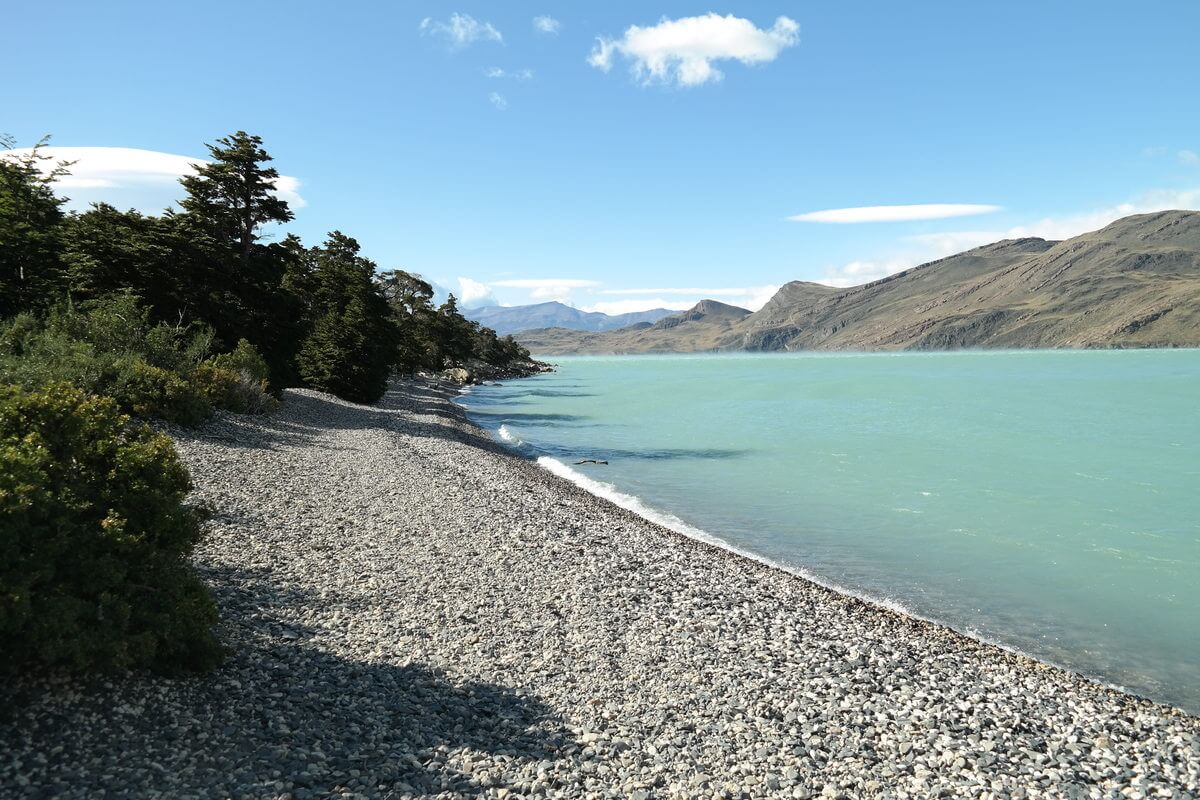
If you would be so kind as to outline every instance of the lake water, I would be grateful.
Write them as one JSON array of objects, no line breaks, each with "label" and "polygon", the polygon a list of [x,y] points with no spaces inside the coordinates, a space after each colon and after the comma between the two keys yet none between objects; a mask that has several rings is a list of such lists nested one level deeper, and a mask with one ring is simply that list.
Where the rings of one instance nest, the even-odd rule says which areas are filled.
[{"label": "lake water", "polygon": [[[580,357],[556,359],[557,373],[475,389],[462,400],[475,420],[531,458],[595,491],[691,535],[711,538],[852,592],[1195,712],[1200,712],[1200,350]],[[605,459],[609,465],[572,465],[581,458]]]}]

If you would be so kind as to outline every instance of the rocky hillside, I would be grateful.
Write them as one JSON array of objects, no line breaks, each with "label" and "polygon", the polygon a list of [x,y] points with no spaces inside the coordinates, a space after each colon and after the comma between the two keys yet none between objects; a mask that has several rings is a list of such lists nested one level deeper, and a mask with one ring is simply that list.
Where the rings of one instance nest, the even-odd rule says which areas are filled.
[{"label": "rocky hillside", "polygon": [[516,337],[531,351],[553,354],[594,353],[675,352],[699,352],[717,349],[725,339],[734,334],[739,324],[751,315],[751,311],[712,300],[704,300],[689,310],[665,317],[654,323],[643,322],[620,330],[603,333],[592,333],[555,328],[527,331]]},{"label": "rocky hillside", "polygon": [[866,285],[841,290],[798,281],[784,286],[761,310],[738,319],[722,317],[722,326],[705,325],[690,329],[678,323],[669,327],[649,326],[574,340],[552,331],[532,332],[521,339],[534,353],[631,352],[689,352],[713,350],[883,350],[910,349],[1200,346],[1200,211],[1167,211],[1123,218],[1102,229],[1061,242],[1033,238],[1002,241],[919,266]]},{"label": "rocky hillside", "polygon": [[552,300],[551,302],[519,306],[488,306],[463,311],[464,315],[491,328],[501,335],[540,328],[555,327],[585,331],[602,331],[615,330],[642,322],[653,323],[673,313],[667,309],[659,309],[615,315],[598,312],[586,312]]}]

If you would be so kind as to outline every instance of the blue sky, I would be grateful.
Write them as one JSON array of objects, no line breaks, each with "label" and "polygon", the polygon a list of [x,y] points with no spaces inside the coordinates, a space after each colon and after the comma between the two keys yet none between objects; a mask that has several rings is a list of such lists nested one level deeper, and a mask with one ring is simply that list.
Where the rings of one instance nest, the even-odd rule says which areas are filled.
[{"label": "blue sky", "polygon": [[[299,206],[291,229],[313,243],[334,228],[355,236],[381,267],[414,270],[479,302],[523,303],[554,297],[584,308],[617,311],[660,305],[684,307],[706,295],[755,308],[783,281],[802,279],[849,285],[996,238],[1014,235],[1067,236],[1142,209],[1200,206],[1199,2],[658,3],[142,3],[113,1],[12,5],[0,30],[0,129],[27,145],[49,132],[58,146],[129,149],[86,152],[64,192],[79,206],[97,198],[154,211],[178,196],[175,173],[206,152],[202,144],[239,128],[260,134],[289,182],[280,189]],[[850,223],[789,218],[835,209],[928,204],[941,209],[841,212]],[[890,219],[971,210],[985,213],[929,219]]]}]

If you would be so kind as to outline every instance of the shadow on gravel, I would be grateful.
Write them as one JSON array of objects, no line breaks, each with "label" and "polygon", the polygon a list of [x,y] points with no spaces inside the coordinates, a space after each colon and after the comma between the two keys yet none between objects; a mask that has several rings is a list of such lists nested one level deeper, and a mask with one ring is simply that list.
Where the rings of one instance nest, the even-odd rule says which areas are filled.
[{"label": "shadow on gravel", "polygon": [[[550,707],[535,695],[492,683],[458,680],[426,665],[365,662],[336,653],[336,640],[322,648],[314,630],[279,621],[275,612],[288,605],[330,602],[299,590],[273,585],[264,574],[230,570],[205,570],[220,603],[231,654],[227,663],[210,676],[183,681],[136,675],[106,684],[100,681],[31,688],[5,697],[11,713],[0,717],[0,748],[24,762],[29,785],[15,797],[40,797],[137,796],[152,792],[209,797],[290,795],[300,800],[351,791],[375,797],[448,793],[474,796],[493,780],[508,786],[524,765],[559,758],[570,737]],[[495,764],[495,755],[505,761],[504,776],[465,766],[464,757]]]},{"label": "shadow on gravel", "polygon": [[[226,446],[247,449],[276,449],[290,447],[330,448],[321,441],[322,434],[332,431],[361,430],[384,430],[417,437],[453,440],[499,452],[506,452],[485,434],[463,427],[465,412],[446,406],[448,395],[420,387],[400,385],[389,390],[377,406],[346,405],[322,396],[288,393],[285,398],[285,407],[274,415],[254,416],[225,415],[218,425],[193,430],[179,429],[171,431],[177,438],[219,442]],[[438,418],[446,422],[413,419],[409,414]]]}]

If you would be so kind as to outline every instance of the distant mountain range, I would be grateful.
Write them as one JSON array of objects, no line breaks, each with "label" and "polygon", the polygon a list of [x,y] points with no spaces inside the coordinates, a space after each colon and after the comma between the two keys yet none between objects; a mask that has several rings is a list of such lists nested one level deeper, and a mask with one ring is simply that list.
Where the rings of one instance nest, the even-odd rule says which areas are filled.
[{"label": "distant mountain range", "polygon": [[799,281],[787,284],[756,313],[707,299],[689,311],[603,334],[556,328],[527,331],[516,337],[535,354],[739,351],[955,349],[961,348],[1200,347],[1200,211],[1167,211],[1127,217],[1096,231],[1059,242],[1033,238],[1001,241],[931,262],[858,287],[840,289]]},{"label": "distant mountain range", "polygon": [[676,312],[666,309],[659,309],[615,315],[598,312],[585,312],[555,301],[521,306],[489,306],[464,310],[464,315],[489,327],[502,335],[540,328],[556,328],[594,332],[615,330],[639,323],[653,323]]}]

